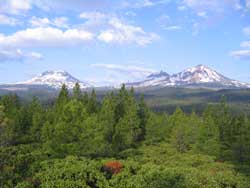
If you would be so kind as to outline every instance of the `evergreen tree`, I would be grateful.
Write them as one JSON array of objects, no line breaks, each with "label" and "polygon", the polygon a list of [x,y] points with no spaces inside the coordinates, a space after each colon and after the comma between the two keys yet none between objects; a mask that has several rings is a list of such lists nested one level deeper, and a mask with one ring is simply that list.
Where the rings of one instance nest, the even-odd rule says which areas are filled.
[{"label": "evergreen tree", "polygon": [[37,98],[33,98],[33,101],[31,103],[30,108],[29,110],[32,115],[32,125],[30,130],[30,134],[31,140],[38,142],[42,141],[41,140],[41,131],[42,127],[46,120],[46,115],[44,110],[41,104]]},{"label": "evergreen tree", "polygon": [[195,144],[197,140],[200,125],[199,118],[193,113],[190,117],[186,116],[180,108],[177,108],[177,109],[173,115],[172,115],[169,120],[171,128],[172,126],[171,141],[172,145],[180,152],[185,152],[191,149]]},{"label": "evergreen tree", "polygon": [[132,94],[132,91],[129,95],[125,88],[125,85],[123,85],[118,95],[117,103],[115,111],[115,122],[117,122],[115,128],[115,132],[113,138],[113,147],[115,151],[121,151],[130,147],[135,147],[138,143],[139,139],[142,134],[142,130],[140,126],[140,121],[138,117],[138,107],[134,97]]},{"label": "evergreen tree", "polygon": [[15,94],[8,94],[10,95],[6,95],[2,97],[1,96],[1,100],[0,102],[4,107],[4,111],[6,114],[6,116],[12,118],[10,119],[15,119],[15,118],[17,115],[17,113],[20,108],[20,106],[21,106],[19,97]]},{"label": "evergreen tree", "polygon": [[146,126],[148,121],[149,115],[149,110],[146,105],[144,100],[144,96],[142,95],[141,94],[140,100],[138,106],[138,110],[137,112],[140,123],[141,134],[139,135],[138,136],[137,141],[141,141],[145,139],[146,131]]},{"label": "evergreen tree", "polygon": [[81,153],[81,135],[83,131],[86,131],[84,125],[84,121],[88,116],[85,108],[82,104],[75,100],[72,100],[62,107],[60,114],[61,114],[53,123],[48,122],[47,121],[42,129],[42,135],[44,146],[48,152],[54,156],[62,157],[69,154],[77,154]]},{"label": "evergreen tree", "polygon": [[85,106],[87,106],[89,101],[89,97],[87,92],[84,92],[84,93],[82,97],[82,101]]},{"label": "evergreen tree", "polygon": [[66,85],[64,84],[63,84],[60,92],[56,102],[56,106],[59,108],[60,108],[64,105],[69,101],[69,93]]},{"label": "evergreen tree", "polygon": [[217,158],[219,155],[220,150],[219,133],[219,128],[215,121],[213,117],[214,110],[212,107],[208,107],[204,112],[202,116],[202,125],[199,133],[197,145],[196,143],[196,150],[203,153],[216,156]]},{"label": "evergreen tree", "polygon": [[89,99],[88,100],[88,113],[90,114],[99,112],[98,111],[98,103],[95,90],[93,89],[91,93],[91,95]]},{"label": "evergreen tree", "polygon": [[117,102],[115,110],[115,120],[117,124],[121,118],[125,115],[126,109],[126,101],[128,101],[128,96],[129,96],[127,91],[125,87],[125,85],[124,83],[119,91],[117,98],[117,99],[116,103]]},{"label": "evergreen tree", "polygon": [[221,100],[221,102],[214,111],[214,118],[215,122],[218,126],[219,130],[219,134],[220,152],[220,157],[224,159],[230,159],[232,155],[231,151],[231,147],[232,141],[231,143],[232,131],[232,120],[229,111],[229,109],[226,103],[226,98],[223,96]]},{"label": "evergreen tree", "polygon": [[99,116],[101,122],[104,130],[104,135],[105,141],[107,144],[107,150],[109,150],[109,147],[112,145],[113,141],[113,134],[114,136],[116,122],[115,121],[115,114],[116,100],[114,95],[113,92],[112,93],[105,96],[103,100],[102,105]]},{"label": "evergreen tree", "polygon": [[172,128],[169,123],[169,116],[166,114],[158,114],[151,112],[149,112],[149,117],[147,121],[146,128],[146,142],[151,144],[166,141],[164,142],[169,142],[169,139],[171,134]]},{"label": "evergreen tree", "polygon": [[238,162],[243,163],[249,161],[250,157],[249,156],[250,152],[249,147],[250,149],[250,144],[249,140],[250,133],[249,124],[247,118],[242,115],[242,116],[237,117],[233,118],[232,124],[233,126],[233,136],[231,145],[232,153],[232,159]]},{"label": "evergreen tree", "polygon": [[14,132],[11,126],[10,121],[6,116],[4,110],[4,108],[1,104],[0,107],[0,147],[3,146],[7,146],[11,144],[12,144],[13,138],[15,133]]},{"label": "evergreen tree", "polygon": [[79,101],[81,100],[82,96],[81,89],[79,83],[76,83],[73,89],[73,98]]}]

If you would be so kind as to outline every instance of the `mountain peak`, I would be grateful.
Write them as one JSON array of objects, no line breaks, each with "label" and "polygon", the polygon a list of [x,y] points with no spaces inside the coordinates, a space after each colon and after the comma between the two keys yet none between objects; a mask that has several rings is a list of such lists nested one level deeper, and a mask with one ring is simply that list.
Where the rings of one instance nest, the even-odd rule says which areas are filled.
[{"label": "mountain peak", "polygon": [[[166,72],[161,70],[161,71],[153,73],[146,77],[144,81],[132,82],[125,84],[130,87],[156,87],[154,86],[161,87],[197,87],[202,88],[200,87],[213,88],[250,88],[250,84],[245,83],[234,80],[226,77],[212,69],[204,65],[201,64],[194,67],[188,68],[181,72],[171,75]],[[62,70],[49,70],[51,71],[46,71],[39,75],[34,77],[31,79],[24,82],[19,82],[11,85],[39,86],[48,86],[57,89],[61,88],[63,84],[66,84],[69,89],[72,89],[75,85],[75,83],[79,83],[81,88],[93,87],[92,84],[87,83],[81,81],[74,77],[66,71]]]},{"label": "mountain peak", "polygon": [[230,81],[231,79],[225,77],[214,70],[204,65],[197,65],[197,66],[185,69],[185,70],[179,73],[173,75],[172,78],[174,81],[180,84],[181,83],[192,84],[211,83]]},{"label": "mountain peak", "polygon": [[188,72],[203,71],[215,71],[209,67],[205,66],[206,65],[199,64],[199,65],[185,69],[183,72]]},{"label": "mountain peak", "polygon": [[63,70],[48,70],[50,71],[46,71],[40,74],[41,75],[45,76],[46,75],[58,74],[61,75],[70,75],[67,71]]},{"label": "mountain peak", "polygon": [[228,78],[219,73],[212,69],[204,65],[200,64],[196,66],[188,68],[183,71],[176,74],[170,75],[162,71],[159,73],[155,73],[150,75],[143,81],[138,83],[138,82],[134,85],[130,83],[131,86],[140,87],[147,87],[154,86],[167,87],[171,86],[172,87],[192,87],[196,86],[201,87],[205,87],[226,88],[250,88],[250,85],[245,83],[239,82]]},{"label": "mountain peak", "polygon": [[194,67],[201,68],[210,68],[202,64],[199,64]]},{"label": "mountain peak", "polygon": [[79,83],[82,89],[83,88],[90,87],[90,85],[81,81],[77,79],[67,72],[63,70],[54,70],[56,71],[51,70],[50,71],[46,71],[39,75],[32,78],[32,79],[22,82],[17,83],[17,84],[32,85],[44,85],[52,87],[57,89],[62,87],[63,84],[66,84],[69,89],[71,89],[74,87],[75,83]]},{"label": "mountain peak", "polygon": [[148,76],[146,77],[149,78],[154,78],[165,77],[169,77],[170,75],[166,72],[162,70],[160,72],[156,72],[151,74]]}]

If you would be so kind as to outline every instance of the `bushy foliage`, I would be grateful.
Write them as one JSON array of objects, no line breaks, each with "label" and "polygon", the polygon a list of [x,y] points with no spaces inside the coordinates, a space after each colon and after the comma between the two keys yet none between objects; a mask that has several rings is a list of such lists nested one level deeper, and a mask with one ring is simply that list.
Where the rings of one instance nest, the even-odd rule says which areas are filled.
[{"label": "bushy foliage", "polygon": [[78,83],[71,93],[67,87],[63,86],[54,104],[49,106],[44,106],[35,98],[29,104],[21,104],[17,96],[13,95],[4,96],[0,100],[0,187],[7,188],[101,188],[197,188],[246,188],[250,186],[250,118],[244,114],[231,114],[224,98],[219,106],[208,107],[199,117],[196,113],[186,114],[179,108],[172,114],[158,114],[153,112],[146,106],[143,96],[136,102],[133,89],[127,90],[124,85],[116,94],[112,92],[107,94],[101,102],[97,100],[95,91],[82,93]]},{"label": "bushy foliage", "polygon": [[110,161],[105,164],[104,165],[102,168],[103,171],[111,175],[117,174],[120,173],[123,167],[123,165],[118,161]]}]

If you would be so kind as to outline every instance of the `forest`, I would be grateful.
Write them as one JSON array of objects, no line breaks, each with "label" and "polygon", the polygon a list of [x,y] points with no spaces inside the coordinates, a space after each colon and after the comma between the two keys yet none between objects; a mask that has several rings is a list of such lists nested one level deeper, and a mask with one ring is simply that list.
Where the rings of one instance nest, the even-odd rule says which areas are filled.
[{"label": "forest", "polygon": [[222,96],[220,104],[214,105],[208,105],[202,113],[184,113],[181,108],[177,107],[174,113],[162,112],[158,113],[153,111],[146,105],[143,95],[135,98],[135,92],[133,88],[126,89],[124,84],[119,91],[107,93],[102,100],[98,100],[94,90],[88,93],[81,90],[77,83],[71,93],[64,84],[55,102],[44,105],[35,97],[29,102],[22,102],[16,94],[5,95],[0,98],[0,188],[7,188],[246,188],[250,187],[250,118],[247,112],[233,113],[227,103],[226,98]]}]

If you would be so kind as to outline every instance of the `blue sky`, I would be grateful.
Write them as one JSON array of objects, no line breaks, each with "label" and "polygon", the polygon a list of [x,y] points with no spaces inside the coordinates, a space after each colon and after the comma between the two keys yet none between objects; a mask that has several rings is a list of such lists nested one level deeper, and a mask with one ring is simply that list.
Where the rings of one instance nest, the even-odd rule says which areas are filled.
[{"label": "blue sky", "polygon": [[163,70],[169,73],[176,73],[186,68],[200,64],[206,65],[229,77],[250,83],[250,0],[125,0],[0,0],[0,83],[6,83],[26,80],[37,74],[47,70],[65,70],[80,79],[103,85],[138,80],[153,72]]}]

